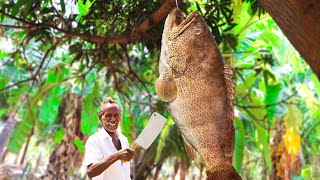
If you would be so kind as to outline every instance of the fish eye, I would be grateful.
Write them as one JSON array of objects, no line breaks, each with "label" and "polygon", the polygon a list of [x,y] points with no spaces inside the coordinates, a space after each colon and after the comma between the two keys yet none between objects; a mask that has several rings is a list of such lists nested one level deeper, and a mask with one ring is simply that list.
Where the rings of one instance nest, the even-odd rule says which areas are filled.
[{"label": "fish eye", "polygon": [[196,31],[197,36],[198,35],[201,33],[201,29],[197,27],[195,33]]},{"label": "fish eye", "polygon": [[195,27],[195,31],[196,35],[201,35],[202,33],[201,24],[199,23],[197,23]]}]

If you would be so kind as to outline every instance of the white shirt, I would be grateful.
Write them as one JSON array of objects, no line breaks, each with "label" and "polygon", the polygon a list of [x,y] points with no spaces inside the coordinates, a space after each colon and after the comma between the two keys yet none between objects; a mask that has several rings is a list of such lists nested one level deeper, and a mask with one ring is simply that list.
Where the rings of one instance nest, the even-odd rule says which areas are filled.
[{"label": "white shirt", "polygon": [[[89,137],[86,143],[85,148],[85,152],[84,163],[85,167],[91,164],[101,162],[102,159],[109,156],[118,151],[113,144],[111,136],[107,132],[103,127],[100,130]],[[92,180],[131,180],[130,175],[130,162],[123,163],[119,160],[109,166],[105,171],[104,171],[99,175],[92,178]],[[121,144],[122,149],[130,147],[127,139],[120,131],[116,131]]]}]

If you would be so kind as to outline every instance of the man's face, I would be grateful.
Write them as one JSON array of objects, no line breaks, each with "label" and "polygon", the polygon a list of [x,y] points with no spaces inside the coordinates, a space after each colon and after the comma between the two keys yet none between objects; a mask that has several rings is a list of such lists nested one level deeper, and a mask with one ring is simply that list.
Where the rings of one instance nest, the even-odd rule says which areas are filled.
[{"label": "man's face", "polygon": [[120,109],[118,105],[113,103],[113,104],[108,103],[101,109],[102,113],[103,114],[99,117],[103,127],[109,132],[114,132],[117,130],[120,120]]}]

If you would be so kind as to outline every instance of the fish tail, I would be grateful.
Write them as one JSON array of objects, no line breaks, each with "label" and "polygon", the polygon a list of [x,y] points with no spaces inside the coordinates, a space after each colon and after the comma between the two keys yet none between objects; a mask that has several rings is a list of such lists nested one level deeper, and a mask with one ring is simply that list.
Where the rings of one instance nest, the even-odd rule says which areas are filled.
[{"label": "fish tail", "polygon": [[210,170],[206,172],[207,174],[207,180],[242,180],[241,176],[238,174],[232,165],[230,165],[223,169],[218,170],[214,169]]}]

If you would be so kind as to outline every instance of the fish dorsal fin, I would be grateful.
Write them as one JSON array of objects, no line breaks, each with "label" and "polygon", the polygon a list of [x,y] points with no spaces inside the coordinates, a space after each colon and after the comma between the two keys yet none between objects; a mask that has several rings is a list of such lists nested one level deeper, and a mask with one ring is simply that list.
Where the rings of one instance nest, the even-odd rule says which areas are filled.
[{"label": "fish dorsal fin", "polygon": [[189,157],[193,160],[195,160],[199,155],[196,149],[190,144],[188,142],[184,136],[182,135],[184,134],[181,134],[183,139],[185,149]]},{"label": "fish dorsal fin", "polygon": [[225,140],[224,153],[227,158],[232,162],[232,158],[233,154],[235,137],[235,132],[233,124],[234,112],[234,93],[235,95],[234,87],[235,85],[233,79],[233,68],[229,65],[225,65],[224,68],[224,74],[227,90],[228,101],[227,106],[228,110],[227,111],[226,127],[227,126],[225,133]]},{"label": "fish dorsal fin", "polygon": [[226,84],[227,89],[228,103],[228,113],[230,116],[231,120],[233,120],[234,112],[234,98],[235,92],[234,90],[235,84],[233,80],[233,68],[228,65],[225,65],[224,68],[224,76]]}]

